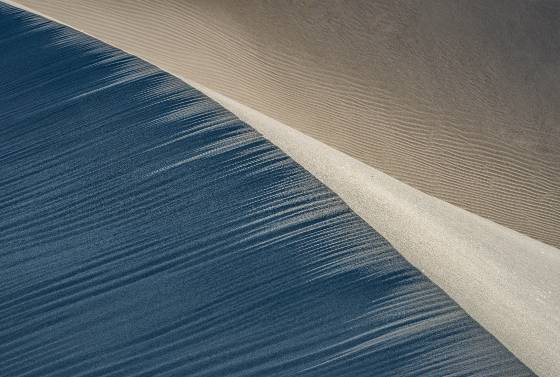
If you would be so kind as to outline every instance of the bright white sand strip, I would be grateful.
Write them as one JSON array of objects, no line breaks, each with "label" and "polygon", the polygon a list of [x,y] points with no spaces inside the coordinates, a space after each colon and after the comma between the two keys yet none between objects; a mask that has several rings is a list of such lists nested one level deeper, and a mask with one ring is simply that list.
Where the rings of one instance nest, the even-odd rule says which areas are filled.
[{"label": "bright white sand strip", "polygon": [[400,2],[385,0],[324,1],[306,0],[297,1],[207,0],[158,1],[148,0],[16,0],[136,56],[140,56],[172,74],[187,77],[323,142],[422,191],[553,246],[560,248],[560,121],[560,78],[560,65],[554,64],[559,55],[555,47],[560,41],[550,17],[560,6],[541,2],[447,1],[432,0]]},{"label": "bright white sand strip", "polygon": [[[496,337],[522,361],[541,376],[560,376],[560,250],[535,240],[423,193],[367,165],[265,115],[183,77],[179,78],[212,98],[254,128],[341,197],[356,213],[394,245],[403,256],[445,291],[476,320]],[[36,13],[31,9],[6,1],[23,9]],[[50,16],[41,15],[59,22]]]},{"label": "bright white sand strip", "polygon": [[180,78],[219,103],[258,131],[342,198],[348,206],[389,241],[409,261],[445,291],[468,313],[499,340],[529,367],[541,376],[560,376],[560,250],[533,239],[421,192],[325,144],[233,100],[187,79]]}]

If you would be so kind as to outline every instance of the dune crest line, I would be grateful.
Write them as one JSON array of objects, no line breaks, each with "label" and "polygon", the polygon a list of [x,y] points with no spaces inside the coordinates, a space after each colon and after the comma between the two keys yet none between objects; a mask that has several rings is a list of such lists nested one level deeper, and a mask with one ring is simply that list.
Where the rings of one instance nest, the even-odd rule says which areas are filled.
[{"label": "dune crest line", "polygon": [[429,279],[409,263],[383,237],[354,213],[339,197],[259,133],[209,97],[157,67],[80,32],[21,9],[0,3],[0,50],[7,53],[0,60],[0,220],[0,370],[2,376],[118,375],[213,376],[398,376],[438,375],[529,376],[533,373]]},{"label": "dune crest line", "polygon": [[[557,375],[560,369],[557,357],[559,346],[556,341],[560,333],[559,302],[556,294],[560,286],[557,274],[560,264],[558,249],[549,246],[424,194],[298,131],[189,79],[179,76],[183,80],[215,100],[256,129],[340,196],[353,210],[387,238],[408,260],[442,288],[470,314],[535,371],[542,375]],[[423,234],[424,238],[413,238],[415,232]],[[57,18],[41,15],[59,22]]]},{"label": "dune crest line", "polygon": [[265,136],[342,198],[357,214],[392,243],[404,257],[445,291],[471,315],[525,363],[542,375],[552,376],[560,374],[560,345],[557,341],[560,337],[560,297],[556,293],[560,291],[560,250],[530,238],[425,194],[309,136],[190,79],[176,74],[181,79],[220,103]]},{"label": "dune crest line", "polygon": [[305,133],[422,191],[556,247],[560,247],[560,97],[560,3],[553,1],[399,1],[389,0],[265,1],[243,0],[170,1],[132,0],[110,1],[20,0],[20,2],[153,63],[172,74],[185,76]]},{"label": "dune crest line", "polygon": [[250,108],[197,83],[180,78],[219,103],[258,131],[331,189],[355,212],[388,240],[404,257],[445,291],[474,318],[494,335],[525,363],[543,376],[554,376],[560,374],[560,313],[560,250],[421,192],[327,145]]}]

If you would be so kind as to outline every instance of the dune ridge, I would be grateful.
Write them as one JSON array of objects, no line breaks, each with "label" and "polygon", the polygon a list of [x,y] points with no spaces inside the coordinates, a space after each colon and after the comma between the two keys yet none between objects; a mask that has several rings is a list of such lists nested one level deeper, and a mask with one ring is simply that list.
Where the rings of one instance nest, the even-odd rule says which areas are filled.
[{"label": "dune ridge", "polygon": [[461,375],[529,376],[533,373],[413,266],[327,187],[252,128],[204,94],[153,65],[73,29],[28,12],[0,3],[0,50],[6,52],[0,61],[0,207],[4,216],[0,218],[0,367],[1,376],[108,375],[225,376],[375,376]]},{"label": "dune ridge", "polygon": [[560,372],[560,345],[557,341],[560,335],[560,297],[556,293],[560,291],[560,250],[423,193],[337,150],[246,106],[186,78],[180,78],[219,103],[261,133],[332,190],[356,213],[394,245],[398,252],[439,286],[476,320],[535,372],[543,376],[557,376]]},{"label": "dune ridge", "polygon": [[[560,268],[558,249],[549,246],[424,194],[358,161],[263,114],[179,74],[181,79],[214,99],[260,132],[339,195],[353,210],[387,238],[407,259],[441,287],[470,314],[502,342],[524,362],[541,375],[557,375],[560,369],[556,339],[560,333],[559,302],[554,294],[560,287],[557,272]],[[415,231],[427,236],[421,239],[414,238]]]},{"label": "dune ridge", "polygon": [[560,90],[559,31],[560,8],[557,3],[545,1],[533,2],[436,1],[410,2],[378,1],[326,2],[178,1],[49,1],[19,0],[23,4],[145,59],[174,74],[189,78],[303,132],[427,193],[554,246],[560,246],[560,100],[556,94]]}]

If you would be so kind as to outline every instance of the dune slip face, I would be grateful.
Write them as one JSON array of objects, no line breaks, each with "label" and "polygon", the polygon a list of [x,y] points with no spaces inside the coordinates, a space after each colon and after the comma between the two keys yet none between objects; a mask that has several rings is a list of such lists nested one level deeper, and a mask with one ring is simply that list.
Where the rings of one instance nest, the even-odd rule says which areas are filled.
[{"label": "dune slip face", "polygon": [[141,60],[69,28],[0,3],[0,259],[0,372],[1,376],[100,375],[187,375],[191,376],[282,375],[290,376],[437,375],[526,376],[532,373],[352,211],[340,199],[271,143],[216,103],[179,80]]},{"label": "dune slip face", "polygon": [[553,246],[560,247],[560,45],[560,2],[553,0],[528,1],[442,0],[405,1],[399,0],[301,0],[297,1],[223,0],[17,0],[21,3],[148,61],[177,76],[187,77],[323,142],[426,193]]}]

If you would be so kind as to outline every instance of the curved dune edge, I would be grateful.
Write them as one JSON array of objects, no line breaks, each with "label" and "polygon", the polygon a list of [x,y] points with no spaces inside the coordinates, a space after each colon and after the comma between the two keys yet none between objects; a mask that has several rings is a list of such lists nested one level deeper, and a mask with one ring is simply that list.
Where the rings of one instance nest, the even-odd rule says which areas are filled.
[{"label": "curved dune edge", "polygon": [[419,2],[384,0],[365,0],[316,2],[197,0],[154,1],[150,0],[73,0],[16,0],[21,3],[86,31],[91,35],[153,63],[173,74],[188,77],[325,143],[424,192],[558,248],[560,244],[560,120],[560,98],[556,94],[560,87],[560,39],[557,35],[560,7],[552,2],[490,2],[481,0],[448,2],[433,0]]},{"label": "curved dune edge", "polygon": [[[258,131],[340,196],[356,213],[394,245],[403,256],[445,291],[476,320],[495,336],[523,362],[541,376],[560,375],[560,343],[560,298],[557,294],[560,288],[560,257],[559,250],[423,193],[321,142],[191,80],[178,76],[182,80],[212,98]],[[4,2],[61,23],[56,19],[10,1]]]},{"label": "curved dune edge", "polygon": [[540,376],[560,376],[560,314],[560,298],[557,294],[560,289],[560,257],[559,250],[421,192],[351,157],[267,116],[192,81],[178,77],[219,103],[254,128],[336,193],[355,212],[390,242],[404,257],[445,291],[476,320],[495,336],[522,361]]}]

